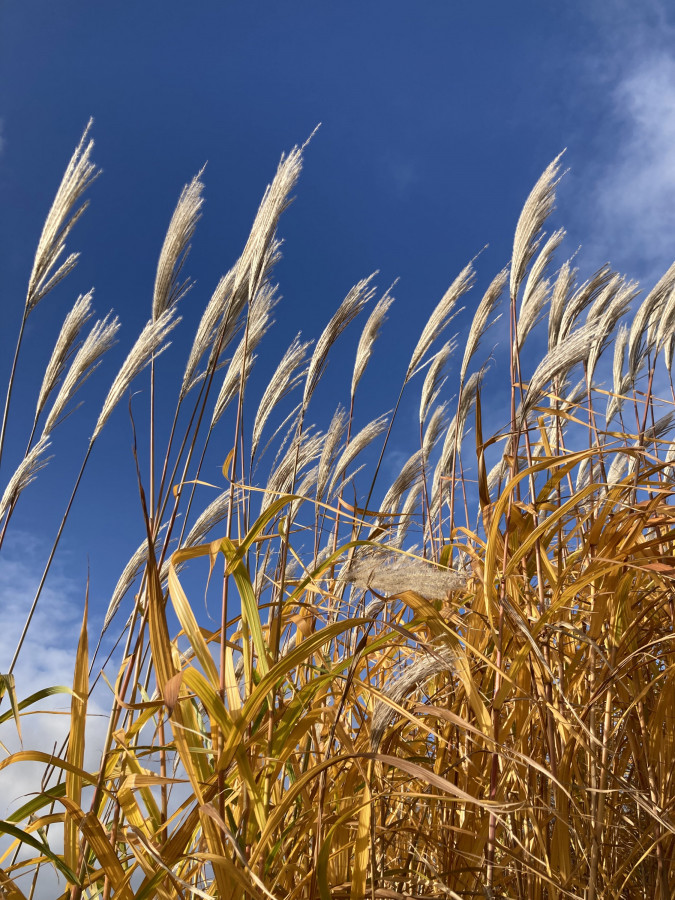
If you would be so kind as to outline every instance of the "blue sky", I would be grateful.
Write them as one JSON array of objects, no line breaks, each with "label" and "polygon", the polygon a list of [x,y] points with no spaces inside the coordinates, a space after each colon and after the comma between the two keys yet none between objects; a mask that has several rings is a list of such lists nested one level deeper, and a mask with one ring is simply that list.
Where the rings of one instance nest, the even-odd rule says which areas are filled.
[{"label": "blue sky", "polygon": [[[587,2],[398,2],[155,2],[120,4],[40,1],[0,5],[0,279],[3,297],[0,337],[0,385],[6,383],[35,245],[65,166],[90,116],[94,116],[95,161],[105,170],[90,191],[91,206],[69,240],[68,249],[83,253],[77,269],[38,309],[30,321],[0,480],[4,486],[25,445],[37,389],[56,331],[75,298],[93,287],[99,316],[113,308],[123,321],[120,343],[81,394],[85,405],[54,435],[54,460],[22,497],[15,516],[0,585],[13,613],[0,644],[0,670],[16,638],[15,612],[30,597],[39,547],[49,548],[105,390],[150,312],[155,265],[180,188],[208,161],[204,177],[206,202],[187,268],[197,283],[182,305],[186,331],[163,361],[166,383],[180,376],[193,327],[214,286],[240,254],[265,185],[271,180],[281,155],[323,123],[307,149],[295,202],[283,217],[279,232],[285,243],[277,274],[283,298],[256,373],[263,385],[295,332],[315,339],[353,283],[377,269],[382,291],[397,278],[396,300],[368,374],[360,421],[391,407],[414,345],[429,314],[459,270],[480,251],[478,286],[466,300],[470,308],[510,256],[513,232],[523,201],[542,170],[565,147],[568,172],[560,188],[554,222],[568,229],[567,256],[583,245],[577,264],[586,272],[608,259],[616,268],[651,285],[675,257],[675,90],[674,15],[660,3]],[[39,620],[40,638],[54,646],[54,665],[24,678],[63,681],[61,648],[76,641],[77,610],[90,564],[95,626],[119,573],[142,538],[126,404],[120,404],[96,449],[65,536],[48,599],[61,613]],[[337,353],[324,402],[329,412],[348,389],[358,328],[345,337],[343,366]],[[415,448],[416,434],[407,439],[406,424],[414,422],[417,399],[413,390],[396,439],[401,460]],[[220,484],[219,468],[230,447],[215,450],[204,477]],[[491,412],[502,422],[498,395]]]}]

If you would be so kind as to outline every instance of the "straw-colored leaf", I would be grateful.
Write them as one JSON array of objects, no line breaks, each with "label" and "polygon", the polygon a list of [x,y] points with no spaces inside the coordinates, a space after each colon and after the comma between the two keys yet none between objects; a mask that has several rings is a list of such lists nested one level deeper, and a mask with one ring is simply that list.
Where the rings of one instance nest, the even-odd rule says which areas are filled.
[{"label": "straw-colored leaf", "polygon": [[[71,705],[67,758],[73,769],[82,769],[84,764],[85,744],[85,736],[89,687],[88,673],[89,665],[87,620],[88,595],[85,600],[83,619],[75,660],[75,667]],[[64,826],[64,854],[65,862],[72,870],[76,870],[78,858],[78,822],[66,811]],[[81,807],[82,780],[77,771],[70,770],[66,774],[66,795],[77,807]]]}]

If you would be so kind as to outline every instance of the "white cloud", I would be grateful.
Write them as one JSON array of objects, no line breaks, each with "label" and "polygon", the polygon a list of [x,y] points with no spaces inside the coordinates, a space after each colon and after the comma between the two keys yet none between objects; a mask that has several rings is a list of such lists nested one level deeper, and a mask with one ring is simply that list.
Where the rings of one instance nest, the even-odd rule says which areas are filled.
[{"label": "white cloud", "polygon": [[[72,684],[76,650],[81,627],[86,585],[86,573],[78,579],[66,575],[57,559],[38,606],[14,671],[18,701],[45,687]],[[15,532],[6,541],[0,556],[0,593],[3,609],[0,637],[0,672],[6,672],[18,641],[44,565],[45,547],[29,535]],[[48,753],[60,748],[69,728],[70,694],[59,694],[38,703],[34,709],[42,713],[21,715],[23,748],[12,718],[0,726],[0,740],[9,752],[20,750],[38,750]],[[44,766],[38,763],[20,762],[0,771],[0,818],[4,818],[40,790]],[[102,686],[96,689],[89,703],[84,768],[90,771],[97,771],[107,723],[108,688]],[[47,866],[40,878],[36,898],[54,896],[54,878]],[[58,853],[62,848],[61,829],[51,827],[49,837],[50,846]],[[6,696],[0,708],[3,713],[9,708]],[[7,840],[2,840],[2,848],[7,847]]]},{"label": "white cloud", "polygon": [[618,127],[613,139],[614,150],[597,183],[595,197],[597,214],[593,239],[596,244],[600,242],[621,259],[623,263],[634,262],[644,274],[653,268],[666,267],[675,257],[675,99],[675,57],[662,51],[639,64],[621,79],[614,92],[614,104]]}]

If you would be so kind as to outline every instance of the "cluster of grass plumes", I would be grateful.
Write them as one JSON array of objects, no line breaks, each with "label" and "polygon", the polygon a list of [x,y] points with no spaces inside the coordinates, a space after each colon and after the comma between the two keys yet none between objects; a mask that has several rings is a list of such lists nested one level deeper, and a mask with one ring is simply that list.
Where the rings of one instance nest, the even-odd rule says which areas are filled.
[{"label": "cluster of grass plumes", "polygon": [[[544,234],[559,175],[558,159],[547,168],[526,202],[515,232],[513,259],[477,301],[452,399],[445,374],[457,345],[443,335],[476,280],[473,263],[460,272],[424,326],[403,376],[395,411],[357,428],[358,388],[393,297],[385,291],[362,326],[347,404],[312,426],[314,396],[332,346],[376,297],[372,277],[355,284],[314,345],[295,337],[259,396],[248,379],[278,302],[272,271],[279,254],[277,226],[300,174],[303,148],[295,148],[282,162],[261,203],[243,254],[207,302],[185,366],[167,446],[160,450],[155,433],[156,370],[189,283],[182,274],[203,201],[199,175],[182,192],[160,256],[150,318],[107,393],[81,468],[114,408],[146,366],[152,394],[147,429],[150,460],[137,459],[143,541],[123,570],[102,625],[122,646],[100,766],[84,770],[87,706],[95,669],[85,617],[74,671],[69,732],[59,754],[30,748],[1,758],[0,778],[27,761],[46,766],[31,795],[0,827],[10,841],[0,860],[0,891],[12,900],[46,895],[68,898],[363,898],[367,897],[670,898],[675,890],[673,604],[674,545],[671,365],[675,343],[675,267],[640,301],[635,285],[604,267],[581,284],[569,261],[552,271],[563,233]],[[72,395],[114,340],[117,322],[103,319],[82,342],[79,334],[90,313],[90,296],[79,299],[66,320],[47,371],[25,455],[1,499],[3,535],[21,493],[44,464],[51,431],[68,411]],[[23,320],[76,260],[57,265],[79,196],[95,173],[83,143],[76,150],[39,245]],[[502,298],[507,322],[510,401],[506,420],[486,425],[480,395],[486,367],[476,355]],[[382,484],[382,464],[403,392],[419,383],[419,445],[389,485]],[[215,433],[229,448],[222,491],[205,509],[193,510],[206,450]],[[26,697],[11,679],[21,642],[1,681],[11,703],[1,719],[14,728],[48,692]],[[185,592],[180,570],[189,565],[216,591],[217,626]],[[78,477],[26,623],[25,636],[79,484]],[[526,358],[547,325],[541,362],[527,370]],[[670,382],[670,402],[656,399],[655,385]],[[16,359],[7,396],[0,452],[8,416]],[[594,379],[605,370],[612,381],[605,390]]]}]

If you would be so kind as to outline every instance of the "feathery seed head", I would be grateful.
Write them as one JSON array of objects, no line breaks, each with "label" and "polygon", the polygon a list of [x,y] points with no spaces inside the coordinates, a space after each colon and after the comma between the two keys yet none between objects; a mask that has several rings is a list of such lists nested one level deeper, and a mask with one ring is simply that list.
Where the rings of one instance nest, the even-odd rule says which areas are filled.
[{"label": "feathery seed head", "polygon": [[488,328],[497,321],[497,317],[488,325],[489,317],[499,301],[508,276],[508,270],[506,267],[494,278],[477,307],[467,339],[465,350],[460,371],[460,386],[464,384],[469,364],[478,347],[480,340]]},{"label": "feathery seed head", "polygon": [[550,236],[532,266],[523,291],[517,325],[518,343],[519,349],[523,344],[526,338],[534,326],[548,297],[550,284],[548,280],[544,279],[544,275],[553,254],[563,240],[565,233],[563,229],[559,229]]},{"label": "feathery seed head", "polygon": [[282,156],[275,176],[271,184],[266,189],[257,213],[248,239],[237,265],[233,289],[236,294],[243,287],[247,294],[249,302],[253,301],[259,286],[263,281],[270,245],[274,243],[276,230],[280,217],[291,201],[290,194],[297,182],[302,168],[302,149],[295,146],[287,156]]},{"label": "feathery seed head", "polygon": [[203,169],[182,191],[170,222],[161,251],[157,269],[153,298],[152,313],[153,320],[157,320],[165,311],[179,301],[189,289],[191,285],[189,280],[180,283],[181,272],[190,249],[190,242],[193,236],[203,203],[202,193],[204,186],[200,179]]},{"label": "feathery seed head", "polygon": [[352,439],[343,452],[334,468],[333,475],[327,493],[328,498],[333,497],[336,490],[340,488],[342,484],[341,479],[347,472],[350,466],[361,452],[376,438],[384,431],[388,423],[388,415],[382,415],[369,423]]},{"label": "feathery seed head", "polygon": [[331,467],[336,458],[338,447],[343,437],[346,428],[347,418],[346,413],[342,406],[338,406],[333,416],[331,423],[325,436],[318,468],[316,484],[316,501],[321,502],[327,485]]},{"label": "feathery seed head", "polygon": [[510,276],[510,295],[514,301],[516,297],[528,266],[539,246],[539,234],[554,205],[555,199],[555,190],[559,180],[561,153],[549,165],[542,174],[532,190],[522,210],[516,227]]},{"label": "feathery seed head", "polygon": [[255,458],[264,427],[271,413],[278,403],[296,386],[303,376],[303,372],[298,372],[304,361],[307,350],[311,342],[301,342],[299,333],[294,339],[279,363],[275,372],[267,386],[258,406],[252,432],[251,451],[251,459]]},{"label": "feathery seed head", "polygon": [[98,366],[102,357],[116,342],[116,336],[120,326],[117,316],[110,321],[108,315],[102,320],[97,321],[75,356],[62,383],[48,416],[44,428],[45,432],[51,432],[65,415],[68,404],[77,391]]},{"label": "feathery seed head", "polygon": [[76,264],[79,254],[71,254],[58,266],[58,261],[64,251],[67,237],[88,204],[84,203],[77,209],[73,209],[100,171],[91,160],[91,154],[94,144],[88,137],[93,120],[90,120],[70,160],[46,220],[40,237],[28,286],[25,308],[27,316],[49,292],[54,287],[69,273]]},{"label": "feathery seed head", "polygon": [[548,337],[548,350],[550,351],[558,344],[560,328],[564,311],[568,303],[578,270],[571,267],[570,262],[566,261],[561,267],[556,278],[552,291],[549,308]]},{"label": "feathery seed head", "polygon": [[21,493],[36,477],[38,472],[47,465],[51,457],[43,459],[43,455],[50,445],[49,434],[44,433],[38,442],[25,456],[8,482],[0,502],[0,523],[16,502]]},{"label": "feathery seed head", "polygon": [[412,378],[431,345],[440,335],[457,313],[453,310],[459,298],[471,288],[475,279],[475,272],[471,261],[460,273],[448,289],[428,320],[413,352],[405,377],[405,384]]},{"label": "feathery seed head", "polygon": [[465,577],[450,569],[444,568],[423,559],[399,552],[393,553],[384,549],[363,554],[356,558],[340,577],[345,581],[356,586],[390,597],[394,597],[406,591],[413,591],[429,600],[443,599],[452,591],[463,588],[466,583]]},{"label": "feathery seed head", "polygon": [[377,303],[367,321],[362,333],[357,350],[351,385],[351,395],[353,399],[357,387],[364,373],[371,356],[374,344],[378,337],[381,328],[386,318],[386,314],[394,300],[389,292],[395,285],[391,287]]},{"label": "feathery seed head", "polygon": [[430,407],[436,400],[446,380],[443,376],[443,370],[450,356],[456,351],[457,343],[454,338],[450,341],[446,342],[440,350],[433,357],[424,380],[421,395],[419,413],[419,423],[423,426]]},{"label": "feathery seed head", "polygon": [[278,301],[276,287],[265,283],[261,287],[249,308],[248,327],[231,359],[213,411],[211,427],[215,425],[238,392],[245,387],[249,375],[256,358],[255,351],[272,323],[271,312]]},{"label": "feathery seed head", "polygon": [[83,326],[91,318],[92,312],[91,302],[93,291],[89,291],[85,296],[80,295],[74,305],[65,318],[45,372],[40,390],[36,407],[35,420],[37,421],[51,393],[54,389],[71,357],[75,343]]},{"label": "feathery seed head", "polygon": [[303,407],[306,408],[327,364],[328,352],[343,331],[359,313],[365,305],[375,295],[375,289],[369,284],[377,273],[373,273],[369,277],[358,282],[349,292],[325,328],[316,344],[308,369],[303,397]]},{"label": "feathery seed head", "polygon": [[518,414],[520,421],[524,422],[528,414],[541,399],[547,386],[555,377],[564,376],[577,364],[587,360],[594,343],[602,334],[602,323],[595,321],[586,324],[567,337],[552,351],[548,352],[531,377],[526,395],[519,408]]},{"label": "feathery seed head", "polygon": [[[399,676],[385,685],[384,692],[385,696],[398,706],[404,698],[416,690],[422,688],[427,681],[434,676],[450,671],[454,671],[456,667],[456,652],[446,647],[439,647],[431,653],[420,654]],[[374,707],[371,725],[371,745],[373,749],[378,749],[388,724],[393,715],[391,707],[386,700],[378,700]]]},{"label": "feathery seed head", "polygon": [[124,395],[135,378],[151,360],[165,350],[169,345],[160,346],[171,330],[182,320],[174,315],[177,307],[173,306],[166,310],[155,320],[149,320],[139,336],[114,380],[102,407],[98,420],[91,438],[91,442],[95,441],[117,404]]}]

